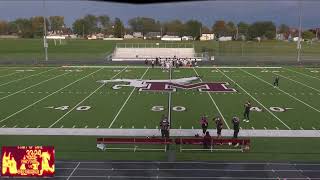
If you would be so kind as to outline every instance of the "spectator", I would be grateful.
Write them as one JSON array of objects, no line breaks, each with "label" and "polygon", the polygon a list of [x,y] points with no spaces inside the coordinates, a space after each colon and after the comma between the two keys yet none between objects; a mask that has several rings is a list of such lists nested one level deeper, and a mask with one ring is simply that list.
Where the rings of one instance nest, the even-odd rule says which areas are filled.
[{"label": "spectator", "polygon": [[204,137],[203,138],[203,148],[206,149],[210,149],[208,148],[212,145],[211,142],[212,139],[208,131],[207,131]]}]

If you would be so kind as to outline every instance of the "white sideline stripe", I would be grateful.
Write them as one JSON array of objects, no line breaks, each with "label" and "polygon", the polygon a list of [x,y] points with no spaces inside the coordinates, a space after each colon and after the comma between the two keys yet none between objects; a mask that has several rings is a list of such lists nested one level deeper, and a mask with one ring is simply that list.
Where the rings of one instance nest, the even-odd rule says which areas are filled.
[{"label": "white sideline stripe", "polygon": [[302,85],[309,88],[314,90],[318,92],[320,92],[320,90],[317,89],[305,84],[298,81],[292,79],[283,75],[276,73],[272,73],[278,75],[279,76],[294,82]]},{"label": "white sideline stripe", "polygon": [[[203,66],[201,67],[197,67],[195,68],[202,69],[220,68],[225,69],[235,69],[239,68],[252,69],[280,69],[283,67],[277,67],[279,66],[273,67],[267,67],[269,66],[264,67],[246,66],[222,66],[218,67],[208,66]],[[100,67],[107,68],[123,68],[127,66],[63,66],[61,67],[70,68],[102,68]],[[138,68],[149,68],[146,66],[130,66],[127,68],[133,68],[131,69]],[[181,67],[179,68],[186,69],[191,69],[188,67]],[[162,68],[160,67],[156,67],[156,66],[153,68]]]},{"label": "white sideline stripe", "polygon": [[[132,95],[136,88],[132,88],[134,89],[132,90],[127,98],[119,110],[114,118],[110,124],[108,128],[111,128],[114,123],[121,112],[122,110],[125,106]],[[148,71],[149,70],[149,66],[144,73],[140,78],[140,80],[143,79],[143,78]]]},{"label": "white sideline stripe", "polygon": [[319,80],[320,80],[320,78],[313,76],[300,72],[292,70],[288,68],[285,68],[285,70],[289,70],[289,71],[297,73],[305,76]]},{"label": "white sideline stripe", "polygon": [[[298,101],[312,109],[320,113],[320,110],[317,109],[303,101],[295,97],[290,94],[279,88],[275,88],[282,92],[294,99]],[[256,78],[256,79],[260,79],[259,80],[266,83],[267,84],[268,84],[273,87],[273,85],[266,81],[258,77],[253,74],[250,73],[244,70],[240,69],[242,71]]]},{"label": "white sideline stripe", "polygon": [[[211,100],[215,106],[221,116],[224,121],[226,126],[227,126],[228,129],[230,129],[230,128],[224,117],[216,103],[209,92],[206,93],[209,95],[209,96]],[[194,67],[193,68],[193,69],[195,72],[198,77],[199,75],[197,71],[196,71]],[[199,78],[201,82],[203,82],[201,78]]]},{"label": "white sideline stripe", "polygon": [[[74,125],[72,128],[1,128],[0,135],[57,135],[76,136],[80,136],[84,135],[89,136],[117,136],[121,137],[130,136],[147,136],[151,137],[153,136],[160,137],[161,135],[159,129],[146,129],[142,128],[140,129],[136,129],[128,128],[130,129],[118,128],[117,129],[111,128],[77,128],[76,129]],[[239,131],[239,137],[315,137],[319,138],[320,134],[319,130],[299,130],[301,129],[293,130],[274,130],[254,129],[256,130],[249,129],[245,129]],[[193,137],[194,135],[202,133],[202,129],[170,129],[170,135],[180,137]],[[224,137],[232,137],[234,132],[232,129],[226,129],[221,132]],[[211,135],[216,136],[216,129],[210,129],[209,131]]]},{"label": "white sideline stripe", "polygon": [[[86,100],[89,98],[104,86],[106,85],[104,84],[102,84],[87,96],[83,99],[77,104],[62,116],[58,119],[52,124],[48,127],[50,128],[52,127],[66,116],[70,113],[77,107],[81,104]],[[111,79],[112,79],[118,75],[126,69],[125,67],[124,69],[123,69],[112,77]]]},{"label": "white sideline stripe", "polygon": [[231,81],[237,85],[239,87],[249,96],[253,99],[259,104],[267,111],[275,118],[285,126],[289,129],[292,129],[278,117],[272,112],[268,109],[270,108],[267,108],[258,100],[249,93],[236,82],[224,73],[222,71],[218,70],[219,71]]},{"label": "white sideline stripe", "polygon": [[[304,169],[226,169],[220,168],[222,169],[214,169],[202,168],[198,169],[182,168],[177,169],[171,168],[173,169],[163,168],[118,168],[77,168],[77,170],[92,171],[214,171],[221,172],[225,171],[240,172],[320,172],[320,170]],[[55,169],[66,170],[71,170],[75,168],[57,168]]]},{"label": "white sideline stripe", "polygon": [[66,88],[70,86],[87,77],[101,70],[103,68],[99,69],[79,79],[71,83],[70,83],[67,85],[48,95],[43,98],[42,98],[39,100],[27,106],[12,114],[1,120],[0,122],[2,122],[19,113],[38,103],[51,96]]},{"label": "white sideline stripe", "polygon": [[[38,83],[25,88],[21,90],[20,90],[8,95],[1,98],[0,99],[1,100],[2,100],[18,93],[26,90],[39,85],[41,84],[57,78],[66,74],[71,73],[69,72],[65,73],[64,73],[56,76],[49,79],[47,79]],[[33,93],[32,91],[31,93]]]},{"label": "white sideline stripe", "polygon": [[79,166],[80,164],[80,163],[79,161],[77,165],[70,174],[67,179],[68,180],[72,177],[73,174]]},{"label": "white sideline stripe", "polygon": [[3,86],[14,82],[29,78],[30,77],[36,76],[53,70],[60,68],[59,67],[55,67],[57,68],[50,69],[46,71],[45,71],[35,74],[25,77],[18,79],[13,80],[2,84],[0,84],[0,86]]},{"label": "white sideline stripe", "polygon": [[[312,163],[295,163],[275,162],[228,162],[216,162],[196,161],[149,161],[111,161],[113,162],[105,161],[107,162],[99,161],[81,161],[82,164],[199,164],[218,165],[234,165],[232,164],[239,165],[272,165],[301,166],[320,166],[320,164]],[[56,161],[56,163],[69,164],[76,164],[79,162],[65,161]]]},{"label": "white sideline stripe", "polygon": [[[256,179],[261,180],[270,180],[281,179],[283,178],[267,177],[258,177],[252,176],[249,177],[243,176],[244,177],[228,176],[185,176],[187,177],[181,176],[137,176],[130,176],[120,175],[116,176],[114,175],[110,176],[104,175],[102,176],[71,176],[74,178],[83,178],[90,179],[94,178],[113,179],[226,179],[245,180],[252,180]],[[291,180],[310,180],[310,178],[306,177],[300,177],[298,178],[286,178],[284,179]],[[68,176],[55,176],[53,177],[61,178],[65,178]],[[319,179],[319,177],[317,178],[312,177],[314,178],[311,179]],[[26,178],[24,177],[23,177],[21,178]]]},{"label": "white sideline stripe", "polygon": [[13,75],[18,73],[22,73],[20,72],[16,72],[12,73],[0,76],[0,78],[3,77],[5,77]]}]

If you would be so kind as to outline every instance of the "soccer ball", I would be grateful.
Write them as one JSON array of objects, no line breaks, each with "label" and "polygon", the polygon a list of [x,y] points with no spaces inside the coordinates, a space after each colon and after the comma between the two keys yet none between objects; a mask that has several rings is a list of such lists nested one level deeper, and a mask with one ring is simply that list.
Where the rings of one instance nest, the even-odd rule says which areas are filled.
[{"label": "soccer ball", "polygon": [[232,144],[233,143],[229,142],[228,145],[231,146]]}]

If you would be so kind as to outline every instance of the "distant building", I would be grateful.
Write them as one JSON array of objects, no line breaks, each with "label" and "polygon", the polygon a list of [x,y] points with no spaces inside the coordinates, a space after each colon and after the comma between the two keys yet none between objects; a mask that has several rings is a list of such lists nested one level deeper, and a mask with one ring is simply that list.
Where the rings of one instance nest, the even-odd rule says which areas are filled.
[{"label": "distant building", "polygon": [[133,37],[136,38],[143,38],[143,36],[142,32],[133,32]]},{"label": "distant building", "polygon": [[161,37],[161,32],[148,32],[144,37],[144,39],[160,39]]},{"label": "distant building", "polygon": [[191,36],[183,36],[181,39],[184,41],[188,41],[193,40],[195,39]]},{"label": "distant building", "polygon": [[213,33],[205,33],[207,34],[202,34],[200,38],[200,41],[203,41],[214,40],[215,36]]},{"label": "distant building", "polygon": [[219,37],[218,40],[221,41],[232,41],[232,37],[230,36],[221,36],[223,37]]},{"label": "distant building", "polygon": [[135,37],[133,35],[129,34],[125,34],[124,37],[124,39],[133,39]]},{"label": "distant building", "polygon": [[177,36],[174,36],[166,35],[162,37],[161,40],[166,41],[181,41],[181,37]]}]

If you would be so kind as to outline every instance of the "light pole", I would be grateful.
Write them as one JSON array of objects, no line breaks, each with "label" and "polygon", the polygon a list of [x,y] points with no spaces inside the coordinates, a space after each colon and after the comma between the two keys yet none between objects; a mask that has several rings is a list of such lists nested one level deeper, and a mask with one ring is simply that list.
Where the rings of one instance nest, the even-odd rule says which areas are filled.
[{"label": "light pole", "polygon": [[297,48],[298,52],[297,57],[297,62],[300,62],[301,60],[301,56],[300,58],[301,54],[301,39],[302,23],[302,16],[301,18],[302,14],[302,5],[301,0],[299,0],[299,37],[297,43]]},{"label": "light pole", "polygon": [[48,46],[47,39],[46,35],[47,36],[46,21],[45,10],[46,12],[45,5],[45,0],[43,0],[43,6],[44,14],[43,18],[44,24],[43,22],[44,26],[44,30],[43,28],[44,32],[43,34],[44,36],[44,45],[45,57],[45,61],[48,61],[48,51],[47,53]]}]

